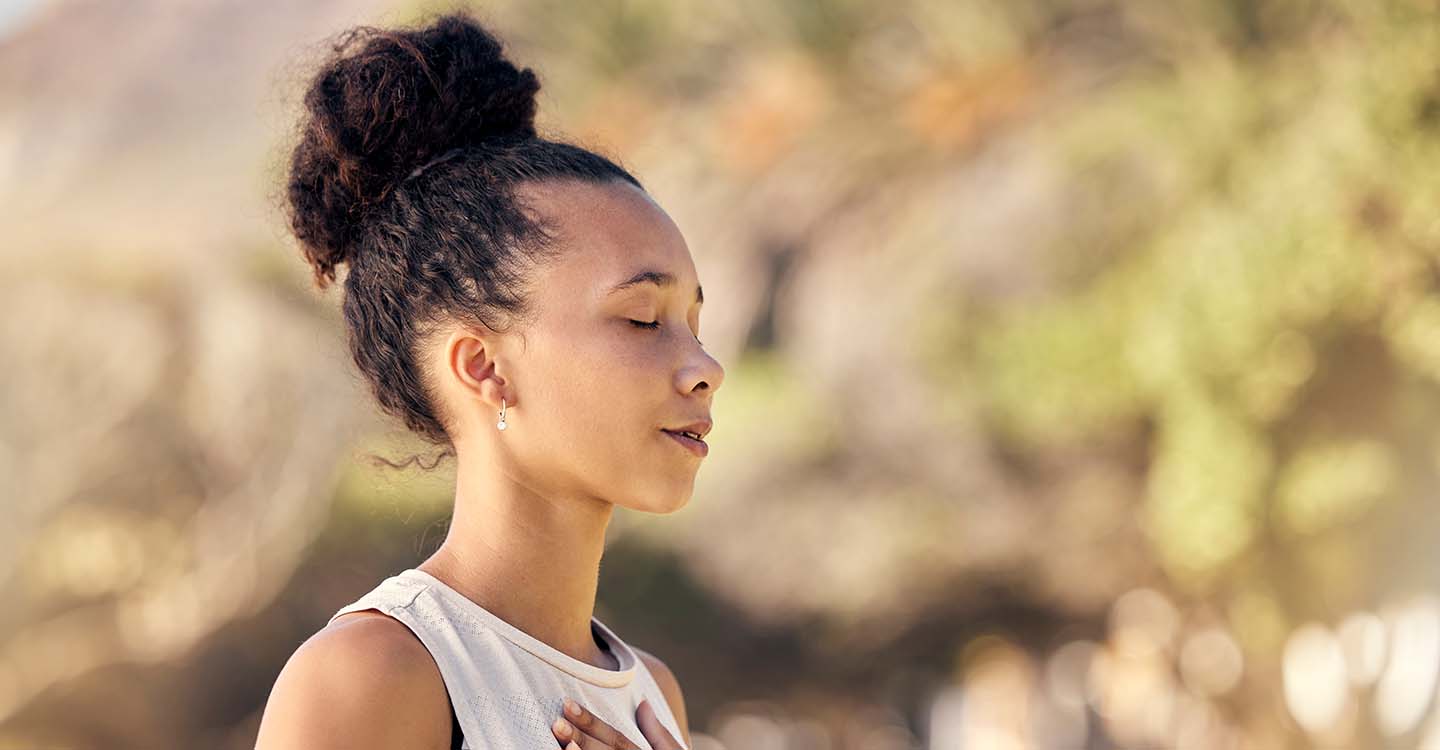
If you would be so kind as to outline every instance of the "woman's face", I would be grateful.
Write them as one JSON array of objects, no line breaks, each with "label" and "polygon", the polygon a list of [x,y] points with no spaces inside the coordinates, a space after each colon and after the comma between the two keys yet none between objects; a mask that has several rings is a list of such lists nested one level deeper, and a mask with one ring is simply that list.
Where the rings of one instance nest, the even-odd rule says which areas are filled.
[{"label": "woman's face", "polygon": [[[556,260],[534,270],[530,288],[535,320],[492,342],[493,354],[471,359],[470,374],[480,377],[464,408],[481,410],[479,428],[488,430],[498,452],[519,481],[546,495],[580,494],[638,510],[667,514],[688,502],[702,457],[665,431],[710,420],[713,396],[725,377],[723,367],[703,349],[699,340],[702,291],[686,241],[670,218],[645,192],[619,180],[600,185],[568,180],[527,184],[520,189],[522,200],[554,222],[561,250]],[[507,395],[506,431],[496,430],[496,413],[476,395],[489,392]],[[503,381],[502,390],[486,391],[486,374]]]}]

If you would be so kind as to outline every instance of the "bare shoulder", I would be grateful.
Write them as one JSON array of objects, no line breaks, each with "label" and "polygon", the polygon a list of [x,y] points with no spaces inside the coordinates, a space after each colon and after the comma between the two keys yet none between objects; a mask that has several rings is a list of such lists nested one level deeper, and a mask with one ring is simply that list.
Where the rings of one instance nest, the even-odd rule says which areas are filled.
[{"label": "bare shoulder", "polygon": [[631,644],[632,649],[642,661],[651,673],[662,692],[684,736],[682,739],[688,748],[691,744],[690,734],[683,694],[677,679],[665,663],[657,657]]},{"label": "bare shoulder", "polygon": [[255,750],[324,750],[328,748],[355,750],[383,750],[405,748],[448,748],[450,737],[449,701],[439,669],[430,653],[409,628],[393,618],[372,610],[344,615],[306,640],[291,656],[277,678],[264,709]]}]

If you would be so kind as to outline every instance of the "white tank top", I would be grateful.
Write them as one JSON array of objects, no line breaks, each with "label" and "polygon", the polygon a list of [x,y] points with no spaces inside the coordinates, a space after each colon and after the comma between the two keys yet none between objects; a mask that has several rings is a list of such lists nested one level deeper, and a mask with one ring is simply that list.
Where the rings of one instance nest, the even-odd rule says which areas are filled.
[{"label": "white tank top", "polygon": [[550,727],[562,715],[563,697],[569,696],[645,750],[653,750],[638,727],[635,708],[646,698],[660,721],[681,746],[685,743],[671,710],[650,672],[634,651],[602,622],[592,616],[592,632],[601,637],[620,664],[618,672],[580,661],[514,627],[423,570],[411,568],[390,577],[331,616],[330,623],[342,614],[368,609],[378,610],[407,625],[431,653],[440,671],[464,737],[463,749],[526,750],[560,746]]}]

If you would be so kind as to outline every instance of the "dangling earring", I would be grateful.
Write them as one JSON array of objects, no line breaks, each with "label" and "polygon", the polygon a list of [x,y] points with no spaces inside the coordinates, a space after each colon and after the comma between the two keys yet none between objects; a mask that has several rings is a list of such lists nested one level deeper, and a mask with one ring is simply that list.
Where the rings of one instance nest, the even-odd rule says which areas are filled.
[{"label": "dangling earring", "polygon": [[505,418],[506,401],[502,396],[502,408],[499,413],[499,421],[497,424],[497,428],[502,431],[506,429],[507,425]]}]

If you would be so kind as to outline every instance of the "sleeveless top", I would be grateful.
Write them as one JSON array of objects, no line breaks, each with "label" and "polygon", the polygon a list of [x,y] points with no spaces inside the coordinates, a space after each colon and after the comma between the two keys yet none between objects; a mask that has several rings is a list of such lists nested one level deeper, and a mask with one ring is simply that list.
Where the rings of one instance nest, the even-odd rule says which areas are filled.
[{"label": "sleeveless top", "polygon": [[591,631],[620,664],[618,672],[581,661],[518,629],[423,570],[412,567],[390,577],[332,615],[330,622],[349,612],[374,609],[402,622],[420,639],[438,665],[451,703],[452,721],[464,738],[459,747],[469,750],[528,750],[560,746],[550,727],[563,715],[563,697],[571,698],[645,750],[653,750],[637,725],[636,709],[643,698],[648,700],[661,724],[684,747],[684,739],[668,703],[653,676],[634,650],[598,619],[592,616]]}]

